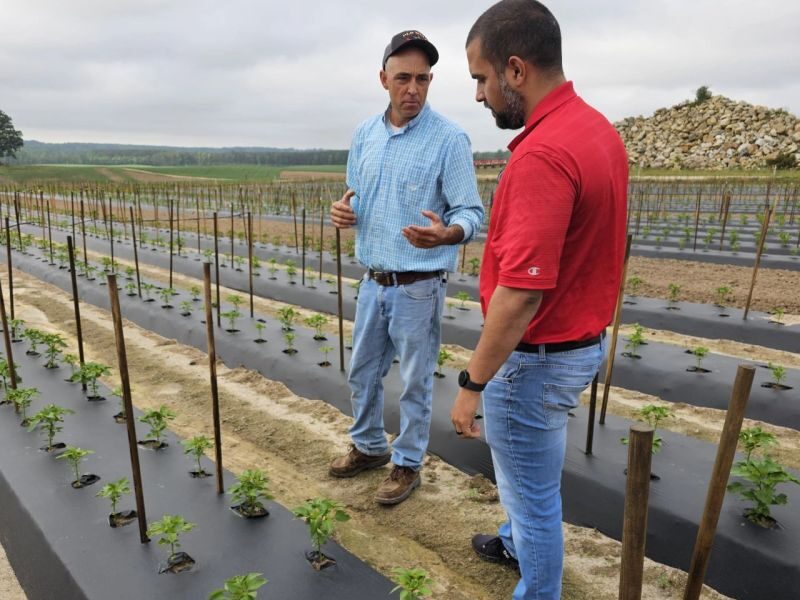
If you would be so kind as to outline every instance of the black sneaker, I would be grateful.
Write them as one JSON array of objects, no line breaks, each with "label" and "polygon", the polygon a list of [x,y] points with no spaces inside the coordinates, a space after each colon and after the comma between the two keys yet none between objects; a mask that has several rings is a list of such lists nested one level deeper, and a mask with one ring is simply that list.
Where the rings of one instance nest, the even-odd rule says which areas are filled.
[{"label": "black sneaker", "polygon": [[472,546],[474,550],[481,559],[485,561],[510,567],[519,570],[519,563],[508,551],[499,537],[485,534],[477,534],[472,539]]}]

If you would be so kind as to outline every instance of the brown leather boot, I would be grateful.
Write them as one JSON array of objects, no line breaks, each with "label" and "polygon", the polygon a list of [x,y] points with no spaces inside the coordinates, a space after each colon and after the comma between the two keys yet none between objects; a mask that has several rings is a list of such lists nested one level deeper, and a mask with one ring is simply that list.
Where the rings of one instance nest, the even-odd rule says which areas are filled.
[{"label": "brown leather boot", "polygon": [[391,453],[374,456],[367,455],[361,452],[352,444],[350,451],[345,455],[335,458],[331,463],[329,469],[329,475],[340,478],[347,478],[352,477],[363,471],[380,467],[385,465],[391,460]]},{"label": "brown leather boot", "polygon": [[394,505],[400,503],[410,496],[413,490],[421,484],[421,477],[419,472],[409,467],[405,467],[394,465],[391,473],[382,483],[378,488],[375,495],[375,499],[379,504],[388,505]]}]

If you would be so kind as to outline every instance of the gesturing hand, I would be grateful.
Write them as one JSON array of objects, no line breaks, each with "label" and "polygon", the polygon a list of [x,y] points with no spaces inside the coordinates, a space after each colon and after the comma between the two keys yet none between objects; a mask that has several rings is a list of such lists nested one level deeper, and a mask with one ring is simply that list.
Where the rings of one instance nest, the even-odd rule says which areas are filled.
[{"label": "gesturing hand", "polygon": [[331,210],[330,214],[333,225],[339,229],[347,229],[356,224],[356,217],[353,210],[350,205],[350,200],[355,194],[355,190],[348,189],[341,199],[331,205]]},{"label": "gesturing hand", "polygon": [[413,246],[424,249],[431,248],[441,245],[458,243],[461,238],[455,239],[459,233],[452,231],[457,228],[463,238],[463,232],[459,226],[446,228],[437,214],[431,211],[426,210],[421,213],[431,221],[431,225],[426,227],[411,225],[402,229],[402,234]]}]

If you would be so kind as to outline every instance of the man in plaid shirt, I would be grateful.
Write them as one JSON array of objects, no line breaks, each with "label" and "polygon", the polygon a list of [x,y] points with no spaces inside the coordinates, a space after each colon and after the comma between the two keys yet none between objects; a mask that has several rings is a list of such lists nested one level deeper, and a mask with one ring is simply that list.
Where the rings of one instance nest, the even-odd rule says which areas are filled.
[{"label": "man in plaid shirt", "polygon": [[[349,452],[330,463],[330,475],[349,478],[363,471],[393,462],[392,472],[376,491],[376,502],[388,505],[402,503],[421,482],[419,473],[428,444],[431,418],[432,380],[440,343],[440,320],[446,288],[447,272],[455,269],[459,245],[470,241],[480,229],[484,213],[477,189],[469,138],[459,127],[432,110],[425,101],[439,52],[419,31],[411,30],[394,35],[384,54],[380,80],[391,101],[386,111],[361,123],[354,134],[347,165],[347,192],[331,209],[331,220],[338,229],[356,228],[356,257],[367,270],[359,290],[349,376],[355,422],[350,430],[353,444]],[[395,355],[399,356],[403,388],[400,398],[400,433],[389,450],[384,430],[382,378],[388,373]]]}]

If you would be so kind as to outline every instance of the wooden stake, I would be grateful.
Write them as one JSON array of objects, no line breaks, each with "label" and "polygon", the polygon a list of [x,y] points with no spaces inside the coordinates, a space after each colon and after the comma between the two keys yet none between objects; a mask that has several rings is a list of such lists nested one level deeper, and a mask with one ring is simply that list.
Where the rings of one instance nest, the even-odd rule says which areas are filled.
[{"label": "wooden stake", "polygon": [[731,196],[730,192],[726,192],[723,198],[722,207],[721,206],[722,214],[722,227],[721,231],[720,240],[719,250],[722,251],[724,242],[725,234],[729,217],[729,209],[731,201]]},{"label": "wooden stake", "polygon": [[250,319],[254,318],[254,302],[253,279],[253,241],[252,212],[247,212],[247,229],[248,251],[248,262],[249,268],[248,270],[249,282]]},{"label": "wooden stake", "polygon": [[15,319],[14,297],[13,290],[13,280],[12,257],[11,238],[9,218],[5,216],[6,245],[9,287],[9,292],[10,312],[11,320]]},{"label": "wooden stake", "polygon": [[343,323],[342,283],[341,250],[341,235],[340,231],[337,227],[335,230],[336,234],[337,278],[337,284],[338,296],[337,300],[338,314],[339,338],[340,371],[345,372],[344,361],[344,346]]},{"label": "wooden stake", "polygon": [[141,291],[141,284],[138,254],[137,246],[136,242],[135,223],[133,207],[129,207],[131,219],[131,225],[132,241],[135,265],[138,298],[139,296],[140,300],[142,296]]},{"label": "wooden stake", "polygon": [[109,236],[110,244],[111,264],[110,268],[112,273],[116,273],[114,255],[114,238],[113,215],[113,199],[110,198],[109,201],[108,216],[109,214]]},{"label": "wooden stake", "polygon": [[216,358],[214,331],[211,297],[210,263],[204,262],[203,266],[204,284],[204,303],[207,334],[207,350],[209,359],[210,379],[212,399],[212,414],[214,431],[216,466],[217,494],[224,494],[222,446],[219,403],[217,383]]},{"label": "wooden stake", "polygon": [[[13,358],[12,343],[10,333],[10,329],[6,313],[4,298],[3,297],[2,284],[0,281],[0,317],[2,320],[2,326],[6,353],[6,357],[9,369],[9,376],[11,388],[16,390],[17,386],[17,381],[14,361]],[[19,412],[17,405],[15,403],[15,412]]]},{"label": "wooden stake", "polygon": [[321,285],[323,275],[323,263],[324,241],[324,207],[322,203],[322,199],[320,197],[320,239],[319,262],[319,275],[318,279]]},{"label": "wooden stake", "polygon": [[695,227],[694,238],[693,251],[696,252],[698,235],[700,214],[701,202],[701,193],[698,189],[696,204],[695,217]]},{"label": "wooden stake", "polygon": [[54,257],[52,237],[51,221],[50,214],[50,205],[49,200],[46,204],[46,210],[47,226],[49,249],[50,261],[50,265],[55,265]]},{"label": "wooden stake", "polygon": [[647,526],[647,518],[654,428],[637,422],[631,426],[630,431],[623,528],[619,596],[619,600],[641,600],[641,595]]},{"label": "wooden stake", "polygon": [[585,454],[591,455],[593,450],[593,442],[594,424],[596,411],[599,374],[599,369],[593,379],[591,385],[590,399],[589,406],[589,411],[586,443],[585,450]]},{"label": "wooden stake", "polygon": [[[71,236],[67,236],[67,241],[72,290],[74,311],[75,315],[77,337],[79,358],[79,363],[82,368],[85,363],[82,329],[82,325],[80,313],[78,292],[77,283],[77,277],[75,265],[73,240]],[[87,390],[87,384],[82,381],[82,388],[84,392]]]},{"label": "wooden stake", "polygon": [[150,541],[147,535],[147,521],[146,517],[142,482],[135,427],[135,417],[133,411],[122,320],[115,273],[107,274],[107,280],[113,320],[117,353],[123,397],[123,404],[126,417],[126,426],[136,502],[140,539],[141,543],[146,543]]},{"label": "wooden stake", "polygon": [[169,288],[173,289],[173,205],[171,200],[168,200],[168,211],[169,233]]},{"label": "wooden stake", "polygon": [[743,320],[747,320],[749,312],[755,285],[763,251],[764,246],[766,241],[767,233],[772,212],[770,206],[765,207],[764,217],[761,229],[761,234],[759,243],[756,254],[752,277],[745,309],[743,317]]},{"label": "wooden stake", "polygon": [[214,249],[215,263],[215,275],[217,318],[217,326],[221,327],[221,314],[220,291],[219,259],[218,242],[218,219],[217,212],[213,212]]},{"label": "wooden stake", "polygon": [[305,287],[305,278],[306,256],[306,210],[304,206],[302,209],[302,246],[301,269],[301,285]]},{"label": "wooden stake", "polygon": [[[620,284],[615,312],[611,339],[610,342],[604,384],[601,411],[599,422],[601,425],[605,424],[605,419],[612,378],[619,329],[621,321],[622,306],[624,299],[624,293],[627,275],[628,262],[629,262],[632,237],[629,233],[627,237],[625,254],[622,271],[622,278]],[[589,427],[594,428],[594,422],[590,420]]]},{"label": "wooden stake", "polygon": [[739,365],[728,410],[726,416],[709,485],[705,506],[700,523],[689,570],[687,584],[683,595],[684,600],[699,600],[701,592],[730,473],[755,373],[755,368],[750,365]]},{"label": "wooden stake", "polygon": [[296,209],[295,194],[294,190],[292,190],[291,203],[292,213],[294,225],[295,245],[296,249],[296,253],[299,253],[299,248],[298,229]]},{"label": "wooden stake", "polygon": [[87,278],[89,277],[88,272],[88,257],[86,239],[85,221],[84,200],[81,198],[80,205],[81,222],[82,232],[83,251],[84,261],[84,268]]}]

